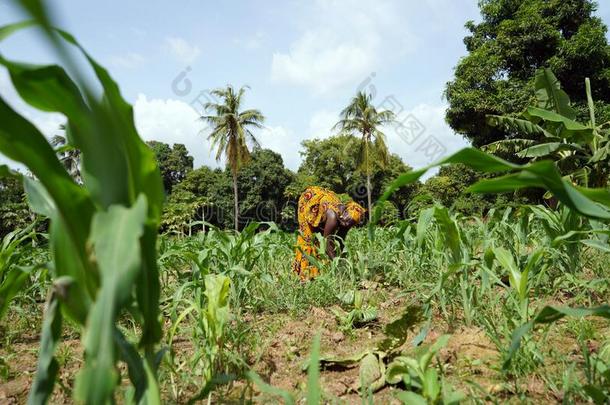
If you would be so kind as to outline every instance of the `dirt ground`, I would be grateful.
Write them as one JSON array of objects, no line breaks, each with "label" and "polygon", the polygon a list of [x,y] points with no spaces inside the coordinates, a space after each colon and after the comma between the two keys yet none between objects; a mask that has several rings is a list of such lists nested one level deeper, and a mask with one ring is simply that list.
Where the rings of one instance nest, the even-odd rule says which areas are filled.
[{"label": "dirt ground", "polygon": [[[247,360],[251,367],[265,381],[276,387],[295,393],[304,393],[307,377],[303,369],[304,362],[308,359],[312,341],[317,332],[321,334],[321,355],[340,357],[347,356],[375,347],[384,337],[383,326],[400,316],[406,305],[406,298],[390,293],[385,300],[378,305],[378,319],[363,327],[353,329],[348,333],[341,332],[331,308],[313,308],[305,316],[295,319],[286,314],[251,316],[247,317],[257,341]],[[443,366],[445,377],[456,389],[468,394],[475,383],[482,390],[510,400],[512,394],[508,385],[500,380],[497,368],[500,363],[499,354],[484,332],[477,328],[461,328],[451,332],[449,343],[439,354],[439,361]],[[36,366],[39,337],[35,333],[21,336],[10,344],[10,348],[0,347],[0,358],[8,367],[8,372],[0,376],[0,404],[20,404],[25,402]],[[334,367],[322,368],[320,381],[326,403],[336,403],[358,404],[363,402],[357,388],[359,381],[359,369],[357,364],[351,367]],[[57,358],[60,365],[60,374],[50,403],[57,404],[71,403],[74,376],[82,364],[82,350],[78,338],[68,336],[58,349]],[[532,402],[555,402],[561,399],[546,391],[543,382],[533,377],[527,383],[525,391]],[[230,391],[222,389],[214,393],[211,399],[215,403],[234,403],[247,385],[241,381],[234,383]],[[386,386],[374,394],[374,404],[400,403],[394,397],[395,386]],[[425,343],[431,342],[447,332],[448,327],[438,320],[428,334]],[[254,401],[258,403],[282,402],[278,399],[259,392],[254,388]],[[411,350],[411,341],[419,329],[416,325],[409,333],[401,350],[407,351]],[[186,339],[180,337],[174,350],[189,351],[193,344]]]},{"label": "dirt ground", "polygon": [[[403,307],[401,300],[389,300],[389,304],[381,307],[378,321],[347,334],[339,331],[335,317],[329,309],[313,308],[310,314],[302,320],[280,319],[258,321],[262,323],[276,322],[280,324],[279,329],[263,343],[259,351],[259,359],[254,366],[254,370],[272,385],[293,392],[305,389],[306,375],[302,368],[307,358],[315,333],[321,332],[321,357],[345,357],[370,349],[374,349],[384,337],[383,326],[397,317]],[[494,389],[495,373],[490,367],[493,363],[497,364],[498,353],[481,329],[472,328],[460,330],[453,334],[448,345],[439,355],[440,361],[447,366],[447,371],[452,372],[459,368],[468,367],[468,373],[485,389]],[[356,364],[349,367],[333,367],[322,368],[320,381],[326,400],[333,403],[361,404],[362,400],[358,390],[359,376],[359,368]],[[387,385],[374,394],[374,404],[396,404],[400,403],[394,396],[395,386]],[[433,329],[429,333],[424,343],[431,342],[444,333]],[[412,340],[418,331],[415,327],[409,334],[403,348],[408,350]],[[262,394],[258,399],[264,404],[272,399]]]}]

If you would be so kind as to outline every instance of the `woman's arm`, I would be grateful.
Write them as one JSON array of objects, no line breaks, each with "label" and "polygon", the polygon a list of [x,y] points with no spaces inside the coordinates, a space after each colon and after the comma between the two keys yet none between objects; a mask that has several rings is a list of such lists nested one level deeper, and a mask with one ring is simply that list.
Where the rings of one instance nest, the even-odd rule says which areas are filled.
[{"label": "woman's arm", "polygon": [[323,235],[326,240],[326,247],[327,255],[332,259],[334,259],[336,255],[335,251],[334,238],[331,237],[336,231],[338,227],[338,219],[336,213],[332,210],[328,209],[326,213],[326,220],[324,228]]}]

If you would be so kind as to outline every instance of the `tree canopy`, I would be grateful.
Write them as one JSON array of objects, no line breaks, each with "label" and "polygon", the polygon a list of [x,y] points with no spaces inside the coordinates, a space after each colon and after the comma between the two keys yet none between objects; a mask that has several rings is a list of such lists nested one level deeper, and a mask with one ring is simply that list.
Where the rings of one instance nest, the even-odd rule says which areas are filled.
[{"label": "tree canopy", "polygon": [[509,139],[515,135],[505,128],[486,126],[485,118],[487,114],[513,114],[522,112],[534,97],[535,70],[541,67],[549,67],[554,71],[567,93],[575,96],[572,100],[576,108],[582,116],[586,116],[586,99],[582,90],[585,78],[589,77],[595,89],[594,97],[598,102],[599,115],[610,115],[610,49],[606,37],[607,28],[600,18],[595,16],[596,3],[590,0],[482,0],[480,6],[482,19],[480,23],[469,21],[465,27],[471,32],[464,40],[468,53],[457,65],[454,79],[447,83],[445,95],[449,103],[445,119],[455,131],[467,137],[477,147],[503,139]]},{"label": "tree canopy", "polygon": [[[239,184],[240,218],[243,225],[250,220],[281,222],[280,214],[288,198],[284,196],[284,191],[294,178],[294,174],[284,167],[281,155],[268,149],[256,148],[251,154],[248,162],[237,172],[237,180]],[[211,168],[204,166],[190,172],[182,182],[175,188],[170,197],[168,205],[183,203],[191,204],[199,200],[203,208],[203,212],[194,212],[196,219],[202,219],[202,213],[206,221],[224,228],[230,227],[234,220],[233,214],[232,187],[232,174],[228,165],[224,170]]]},{"label": "tree canopy", "polygon": [[32,214],[26,201],[22,180],[16,176],[9,175],[4,177],[0,177],[0,238],[14,230],[26,226],[31,219]]},{"label": "tree canopy", "polygon": [[166,194],[171,193],[173,187],[184,179],[188,173],[193,169],[193,158],[189,153],[184,144],[175,144],[171,147],[165,143],[154,140],[147,142],[155,154],[163,180],[165,190]]}]

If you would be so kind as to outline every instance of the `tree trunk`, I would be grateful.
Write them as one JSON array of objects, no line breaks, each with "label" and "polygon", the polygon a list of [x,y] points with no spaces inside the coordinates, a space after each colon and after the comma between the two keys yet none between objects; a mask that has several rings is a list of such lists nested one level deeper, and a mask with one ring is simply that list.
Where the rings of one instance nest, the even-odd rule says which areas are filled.
[{"label": "tree trunk", "polygon": [[207,232],[206,231],[205,226],[205,216],[204,207],[202,204],[201,209],[202,227],[203,233]]},{"label": "tree trunk", "polygon": [[369,223],[372,219],[372,202],[371,191],[370,176],[370,172],[367,172],[367,192],[369,217]]},{"label": "tree trunk", "polygon": [[368,137],[365,141],[365,158],[366,162],[367,184],[367,193],[368,205],[369,223],[372,219],[372,203],[371,192],[370,171],[369,152]]},{"label": "tree trunk", "polygon": [[239,217],[238,198],[237,177],[237,173],[233,173],[233,180],[234,202],[234,222],[235,232],[239,231]]}]

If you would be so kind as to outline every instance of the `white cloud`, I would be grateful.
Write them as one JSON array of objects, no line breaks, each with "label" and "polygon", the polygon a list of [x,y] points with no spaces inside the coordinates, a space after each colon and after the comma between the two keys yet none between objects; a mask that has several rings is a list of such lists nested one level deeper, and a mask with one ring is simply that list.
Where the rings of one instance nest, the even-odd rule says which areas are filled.
[{"label": "white cloud", "polygon": [[406,111],[395,111],[401,126],[392,126],[384,129],[387,139],[388,147],[390,151],[399,155],[405,163],[414,168],[420,168],[449,155],[462,148],[469,146],[469,142],[460,135],[454,133],[444,120],[446,105],[419,104],[413,109]]},{"label": "white cloud", "polygon": [[112,65],[120,68],[133,69],[142,66],[146,62],[146,58],[140,54],[133,52],[122,55],[115,55],[110,57],[109,62]]},{"label": "white cloud", "polygon": [[335,124],[336,124],[339,119],[339,115],[338,112],[323,110],[321,110],[314,113],[311,118],[309,122],[309,136],[315,138],[319,138],[321,139],[326,138],[337,133],[337,131],[332,129]]},{"label": "white cloud", "polygon": [[[136,127],[144,140],[156,140],[170,144],[183,143],[194,158],[194,164],[195,168],[205,165],[213,167],[222,167],[225,163],[215,161],[215,151],[210,150],[211,143],[207,139],[207,132],[205,126],[199,119],[198,113],[189,105],[182,101],[171,99],[149,99],[141,93],[134,104],[134,112]],[[293,131],[280,125],[275,126],[268,126],[254,134],[262,147],[270,149],[281,154],[285,165],[292,170],[297,170],[301,160],[299,153],[301,139],[296,136]]]},{"label": "white cloud", "polygon": [[269,149],[281,154],[284,162],[285,166],[294,171],[298,169],[301,161],[301,157],[299,153],[301,139],[291,130],[280,125],[278,126],[268,126],[256,136],[262,147]]},{"label": "white cloud", "polygon": [[202,132],[205,127],[204,123],[198,119],[200,115],[188,104],[179,100],[169,99],[148,99],[144,94],[139,94],[134,105],[134,114],[136,127],[144,140],[156,140],[170,144],[181,143],[185,145],[187,149],[194,158],[194,166],[199,167],[203,165],[215,167],[220,166],[214,159],[216,153],[210,152],[210,143],[207,139],[206,133]]},{"label": "white cloud", "polygon": [[373,56],[371,52],[360,44],[344,42],[337,39],[331,31],[326,30],[322,31],[308,31],[292,45],[288,53],[274,53],[271,70],[272,81],[279,82],[297,84],[311,87],[315,93],[319,94],[328,92],[359,79],[366,75],[373,67]]},{"label": "white cloud", "polygon": [[190,43],[184,39],[179,37],[167,37],[165,40],[165,45],[168,50],[179,62],[187,64],[192,63],[197,59],[201,52],[199,47]]},{"label": "white cloud", "polygon": [[307,27],[302,33],[290,46],[288,52],[277,52],[273,54],[271,65],[271,79],[278,83],[286,83],[309,87],[317,94],[329,93],[348,84],[356,85],[373,70],[388,62],[395,55],[400,55],[413,49],[414,38],[407,28],[407,24],[398,18],[401,7],[404,15],[405,5],[397,0],[380,0],[373,2],[365,0],[317,0],[313,6],[313,12],[307,13],[303,18],[303,25]]}]

